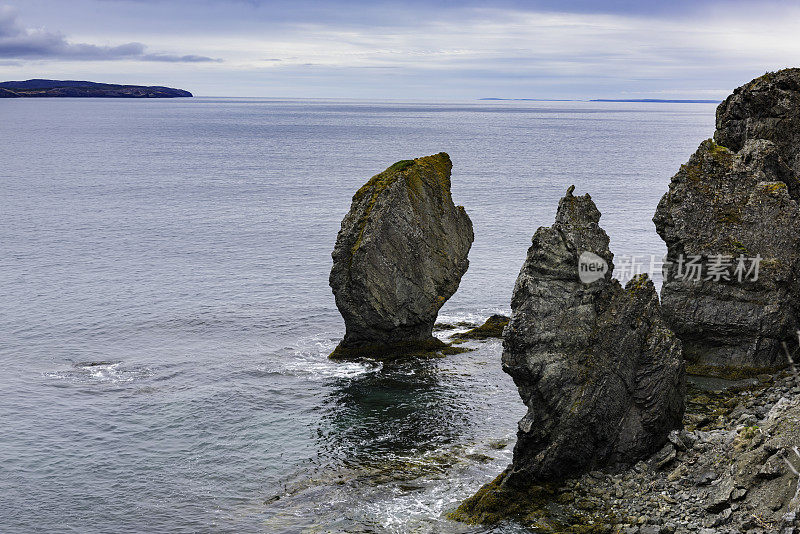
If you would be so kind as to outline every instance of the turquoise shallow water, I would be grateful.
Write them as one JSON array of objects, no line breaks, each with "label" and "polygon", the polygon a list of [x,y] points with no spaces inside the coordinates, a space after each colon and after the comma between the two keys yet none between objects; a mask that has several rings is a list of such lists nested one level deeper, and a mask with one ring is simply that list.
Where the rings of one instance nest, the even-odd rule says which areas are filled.
[{"label": "turquoise shallow water", "polygon": [[[479,321],[496,312],[508,312],[511,290],[535,228],[552,222],[557,202],[570,183],[595,198],[616,255],[664,254],[650,218],[674,171],[713,130],[714,105],[590,103],[424,103],[218,99],[184,100],[12,100],[0,102],[0,216],[0,423],[0,530],[6,532],[475,532],[444,519],[442,514],[502,470],[509,461],[516,423],[524,411],[510,379],[501,372],[499,342],[473,343],[474,352],[427,361],[381,365],[331,363],[325,358],[344,332],[327,283],[331,248],[353,192],[367,179],[395,161],[446,150],[454,161],[453,194],[474,220],[476,238],[461,288],[442,311],[442,321]],[[515,532],[514,525],[501,525],[492,532]]]}]

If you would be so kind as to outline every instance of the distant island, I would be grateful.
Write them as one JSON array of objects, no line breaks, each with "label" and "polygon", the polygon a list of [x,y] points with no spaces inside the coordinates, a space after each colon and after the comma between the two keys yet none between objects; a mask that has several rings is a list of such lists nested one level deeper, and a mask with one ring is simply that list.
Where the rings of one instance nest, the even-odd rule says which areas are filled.
[{"label": "distant island", "polygon": [[[589,102],[606,102],[629,103],[708,103],[719,104],[721,100],[691,99],[590,99]],[[579,102],[588,100],[568,99],[549,99],[527,98],[503,98],[490,97],[478,99],[485,101],[524,101],[547,102]]]},{"label": "distant island", "polygon": [[719,104],[722,100],[704,99],[592,99],[591,102],[606,102],[651,103],[708,103]]},{"label": "distant island", "polygon": [[90,97],[113,98],[162,98],[193,97],[192,93],[184,90],[158,86],[119,85],[84,81],[68,81],[33,79],[34,80],[0,82],[0,98],[41,97]]},{"label": "distant island", "polygon": [[530,98],[505,98],[489,97],[484,98],[480,98],[479,100],[488,101],[525,101],[548,102],[568,102],[579,101],[572,99],[552,99]]}]

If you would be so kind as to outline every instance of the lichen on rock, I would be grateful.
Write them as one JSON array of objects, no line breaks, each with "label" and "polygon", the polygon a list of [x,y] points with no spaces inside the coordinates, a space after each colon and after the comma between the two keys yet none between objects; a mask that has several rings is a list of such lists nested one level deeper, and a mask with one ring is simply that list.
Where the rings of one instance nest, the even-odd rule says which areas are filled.
[{"label": "lichen on rock", "polygon": [[354,194],[350,210],[343,220],[332,255],[333,263],[330,280],[337,306],[345,321],[346,331],[344,339],[331,356],[336,357],[366,356],[391,357],[398,354],[440,349],[444,344],[431,335],[439,309],[455,292],[469,264],[467,257],[474,238],[471,221],[462,206],[455,206],[452,200],[450,176],[452,164],[446,153],[398,162],[372,178]]}]

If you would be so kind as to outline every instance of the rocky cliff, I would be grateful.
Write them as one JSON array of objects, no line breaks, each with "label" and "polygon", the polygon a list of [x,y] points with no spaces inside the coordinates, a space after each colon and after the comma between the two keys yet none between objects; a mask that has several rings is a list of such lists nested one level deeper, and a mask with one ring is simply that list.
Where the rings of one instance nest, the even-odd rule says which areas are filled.
[{"label": "rocky cliff", "polygon": [[[661,319],[658,298],[653,285],[645,276],[635,278],[624,289],[612,278],[613,266],[608,236],[599,225],[600,213],[588,195],[573,197],[571,188],[560,202],[554,226],[537,230],[514,289],[511,320],[504,334],[503,369],[512,376],[529,411],[520,422],[512,464],[501,478],[461,506],[460,513],[468,519],[483,521],[497,512],[498,495],[524,490],[535,484],[558,482],[599,467],[627,466],[663,447],[670,430],[679,426],[684,409],[685,379],[680,343]],[[585,271],[595,273],[587,278]]]},{"label": "rocky cliff", "polygon": [[716,139],[703,142],[697,151],[672,179],[669,189],[660,202],[653,220],[668,249],[666,276],[662,292],[662,307],[669,324],[683,342],[684,355],[697,371],[704,373],[757,372],[783,366],[786,362],[781,346],[782,341],[794,342],[800,296],[796,279],[800,260],[800,224],[797,143],[800,138],[800,69],[792,69],[760,78],[738,89],[718,107]]},{"label": "rocky cliff", "polygon": [[800,68],[791,68],[772,73],[768,73],[734,90],[717,108],[715,142],[735,152],[740,151],[748,140],[764,139],[774,143],[782,159],[792,170],[795,177],[800,176]]},{"label": "rocky cliff", "polygon": [[[661,320],[658,299],[652,283],[643,276],[630,282],[624,290],[612,277],[613,265],[608,236],[599,225],[600,213],[588,195],[575,197],[570,190],[560,202],[554,226],[537,230],[514,289],[511,320],[504,339],[503,367],[513,378],[529,411],[519,425],[518,441],[509,480],[537,481],[558,480],[600,465],[629,464],[661,447],[669,430],[679,424],[683,409],[684,375],[680,343]],[[609,265],[603,276],[589,283],[582,281],[579,269],[585,268],[592,255]]]},{"label": "rocky cliff", "polygon": [[451,161],[446,153],[398,162],[372,178],[354,194],[350,210],[343,220],[332,255],[333,263],[330,280],[337,306],[345,321],[346,335],[332,357],[353,355],[389,356],[402,352],[441,345],[431,334],[439,309],[455,292],[469,264],[467,257],[474,237],[471,222],[463,207],[453,205],[450,188]]}]

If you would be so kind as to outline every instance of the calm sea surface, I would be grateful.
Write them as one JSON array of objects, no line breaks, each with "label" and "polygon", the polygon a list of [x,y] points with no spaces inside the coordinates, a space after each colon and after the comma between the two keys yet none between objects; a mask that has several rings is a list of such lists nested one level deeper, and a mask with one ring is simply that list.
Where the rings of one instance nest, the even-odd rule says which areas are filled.
[{"label": "calm sea surface", "polygon": [[[453,159],[453,196],[472,216],[476,237],[460,290],[442,309],[440,321],[479,321],[496,312],[508,312],[512,287],[536,227],[551,224],[558,200],[570,184],[594,197],[616,256],[664,254],[650,218],[671,176],[713,129],[713,104],[535,103],[462,103],[444,104],[196,98],[191,100],[18,99],[0,101],[0,527],[1,533],[237,532],[484,532],[447,521],[443,515],[509,463],[516,425],[524,410],[511,380],[500,371],[500,342],[470,343],[476,351],[434,360],[388,364],[331,363],[326,358],[344,332],[327,282],[336,231],[357,187],[395,161],[445,151]],[[486,532],[518,532],[520,528],[503,524]]]}]

